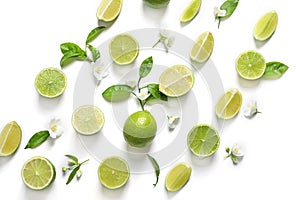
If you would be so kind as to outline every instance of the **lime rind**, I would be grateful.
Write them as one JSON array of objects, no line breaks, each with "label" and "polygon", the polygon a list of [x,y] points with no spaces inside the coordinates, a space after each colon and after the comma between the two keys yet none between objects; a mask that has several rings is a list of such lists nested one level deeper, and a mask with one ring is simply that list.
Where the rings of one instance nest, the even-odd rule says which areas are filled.
[{"label": "lime rind", "polygon": [[278,16],[277,12],[273,10],[265,14],[259,19],[254,28],[253,33],[254,38],[259,41],[264,41],[268,39],[272,36],[276,29],[278,22]]}]

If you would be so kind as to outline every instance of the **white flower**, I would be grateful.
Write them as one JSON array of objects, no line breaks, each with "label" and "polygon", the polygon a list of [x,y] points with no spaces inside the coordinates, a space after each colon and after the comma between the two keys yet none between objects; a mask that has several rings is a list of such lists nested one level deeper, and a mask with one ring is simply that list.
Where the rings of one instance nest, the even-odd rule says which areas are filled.
[{"label": "white flower", "polygon": [[99,85],[101,81],[102,80],[110,74],[105,70],[104,71],[103,63],[99,60],[96,61],[96,62],[92,64],[93,70],[93,74],[97,81],[98,86]]},{"label": "white flower", "polygon": [[141,91],[137,93],[137,97],[142,101],[147,99],[151,94],[149,92],[147,88],[143,88],[140,90]]},{"label": "white flower", "polygon": [[244,154],[241,148],[238,144],[234,144],[231,149],[231,152],[235,157],[240,158],[238,157],[243,157],[244,155]]},{"label": "white flower", "polygon": [[174,44],[175,38],[176,37],[171,36],[173,37],[169,37],[167,40],[167,45],[169,48]]},{"label": "white flower", "polygon": [[245,117],[250,118],[257,114],[258,113],[260,113],[257,108],[257,102],[254,100],[252,100],[248,102],[244,110],[244,112],[243,112]]},{"label": "white flower", "polygon": [[78,179],[80,179],[82,175],[83,171],[82,173],[82,170],[78,170],[76,173],[77,180]]},{"label": "white flower", "polygon": [[168,115],[167,117],[168,119],[168,125],[169,129],[174,129],[178,123],[180,118],[177,116],[172,116]]},{"label": "white flower", "polygon": [[226,13],[224,10],[220,10],[218,7],[214,7],[214,14],[215,18],[219,17],[223,17],[227,14]]},{"label": "white flower", "polygon": [[62,124],[60,119],[56,117],[55,117],[51,119],[49,125],[49,133],[51,138],[55,139],[59,137],[63,134],[63,129]]},{"label": "white flower", "polygon": [[165,50],[167,54],[169,49],[172,46],[175,40],[175,37],[169,35],[169,34],[168,30],[164,29],[161,29],[159,34],[160,38],[159,39],[152,47],[153,48],[160,43],[162,43],[165,49]]}]

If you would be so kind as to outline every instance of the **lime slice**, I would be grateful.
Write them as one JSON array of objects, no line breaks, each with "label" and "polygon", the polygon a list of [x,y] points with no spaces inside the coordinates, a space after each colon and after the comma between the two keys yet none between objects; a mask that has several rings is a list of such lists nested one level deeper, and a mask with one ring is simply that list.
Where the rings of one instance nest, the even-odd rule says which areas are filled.
[{"label": "lime slice", "polygon": [[121,158],[116,156],[112,156],[103,160],[100,164],[98,170],[98,176],[101,183],[101,184],[110,189],[116,189],[121,187],[125,185],[129,179],[130,173],[129,167],[126,161]]},{"label": "lime slice", "polygon": [[110,54],[114,62],[120,65],[127,65],[133,62],[137,57],[139,53],[139,45],[137,41],[131,36],[128,34],[120,34],[113,38],[111,42],[110,41],[109,51],[110,49]]},{"label": "lime slice", "polygon": [[175,65],[163,71],[159,78],[159,90],[166,95],[170,97],[178,97],[184,95],[191,90],[194,84],[194,75],[193,71],[186,66],[184,65]]},{"label": "lime slice", "polygon": [[111,22],[111,21],[115,20],[120,13],[122,6],[122,0],[102,0],[97,10],[97,11],[96,15],[99,20],[107,22]]},{"label": "lime slice", "polygon": [[239,75],[243,78],[247,80],[255,80],[263,76],[264,72],[265,72],[266,64],[264,57],[259,53],[255,51],[249,50],[251,51],[247,51],[240,54],[236,61],[236,69]]},{"label": "lime slice", "polygon": [[212,127],[208,125],[201,124],[196,126],[192,128],[188,135],[187,140],[189,148],[192,152],[194,154],[197,156],[202,157],[207,157],[213,155],[217,150],[219,146],[220,142],[220,138],[218,132]]},{"label": "lime slice", "polygon": [[161,8],[165,7],[169,4],[170,0],[143,0],[143,1],[145,4],[146,5],[152,8],[158,9]]},{"label": "lime slice", "polygon": [[185,163],[180,163],[170,170],[166,176],[165,183],[166,189],[171,192],[174,192],[180,190],[188,181],[190,177],[192,170],[191,166],[189,164]]},{"label": "lime slice", "polygon": [[199,36],[196,41],[192,48],[191,53],[190,51],[190,56],[192,60],[198,62],[198,63],[202,63],[208,60],[213,50],[214,44],[214,39],[212,33],[208,31],[207,31],[205,32],[204,32],[200,35]]},{"label": "lime slice", "polygon": [[105,119],[102,111],[98,108],[96,106],[86,105],[87,106],[82,106],[78,108],[73,112],[72,119],[72,125],[75,130],[79,133],[85,135],[91,135],[96,133],[100,131],[104,125]]},{"label": "lime slice", "polygon": [[271,11],[265,14],[259,19],[254,28],[253,35],[256,40],[262,41],[266,40],[271,37],[275,30],[277,26],[278,22],[278,16],[276,12],[277,11]]},{"label": "lime slice", "polygon": [[54,166],[53,165],[49,160],[45,158],[40,156],[35,156],[37,157],[33,157],[26,161],[22,168],[21,175],[22,175],[22,179],[25,184],[25,185],[34,190],[42,190],[50,186],[55,179],[56,175],[56,171]]},{"label": "lime slice", "polygon": [[20,126],[14,121],[12,121],[5,126],[0,134],[0,156],[8,156],[14,153],[18,148],[20,144],[22,136],[22,132]]},{"label": "lime slice", "polygon": [[230,119],[234,117],[239,111],[241,107],[242,103],[242,95],[239,91],[239,90],[235,88],[231,88],[233,89],[229,89],[225,94],[224,93],[218,101],[215,107],[216,111],[216,115],[220,118],[226,119]]},{"label": "lime slice", "polygon": [[181,22],[188,22],[192,20],[198,13],[200,9],[202,2],[202,0],[191,0],[190,4],[186,7],[181,16],[180,19]]},{"label": "lime slice", "polygon": [[67,79],[64,73],[64,72],[59,69],[55,68],[46,68],[41,71],[36,77],[35,82],[35,87],[39,94],[45,97],[52,98],[59,96],[65,91],[67,84]]}]

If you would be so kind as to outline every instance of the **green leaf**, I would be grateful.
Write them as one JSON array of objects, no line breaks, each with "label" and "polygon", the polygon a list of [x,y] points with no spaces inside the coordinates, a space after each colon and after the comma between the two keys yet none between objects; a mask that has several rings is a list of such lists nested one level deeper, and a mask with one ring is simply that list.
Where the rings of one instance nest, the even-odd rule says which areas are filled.
[{"label": "green leaf", "polygon": [[43,131],[41,131],[34,134],[29,140],[26,146],[25,145],[25,149],[30,148],[34,148],[40,145],[45,141],[47,140],[47,139],[50,135],[49,131],[47,130]]},{"label": "green leaf", "polygon": [[155,170],[156,176],[156,182],[152,185],[156,186],[158,182],[160,173],[160,168],[156,160],[152,156],[148,155],[148,157],[150,160]]},{"label": "green leaf", "polygon": [[64,43],[60,45],[61,52],[64,54],[77,53],[81,55],[85,55],[86,54],[84,50],[81,49],[78,45],[73,43],[67,42],[68,43]]},{"label": "green leaf", "polygon": [[266,64],[266,68],[263,76],[267,78],[278,78],[282,76],[288,69],[288,66],[280,62],[269,62]]},{"label": "green leaf", "polygon": [[153,56],[149,57],[143,61],[140,67],[139,72],[140,78],[143,78],[147,76],[150,72],[152,68],[153,63],[153,59],[152,57]]},{"label": "green leaf", "polygon": [[103,32],[103,30],[107,27],[103,26],[99,26],[101,27],[97,27],[92,30],[89,34],[86,40],[86,44],[90,43],[92,41]]},{"label": "green leaf", "polygon": [[78,165],[78,166],[74,168],[70,174],[66,183],[67,186],[71,181],[72,181],[75,176],[77,172],[80,168],[81,165]]},{"label": "green leaf", "polygon": [[239,161],[237,157],[231,154],[231,158],[233,163],[236,164],[238,164]]},{"label": "green leaf", "polygon": [[64,54],[60,61],[60,64],[62,68],[76,60],[78,60],[82,61],[86,59],[87,58],[86,54],[84,54],[73,52],[68,53]]},{"label": "green leaf", "polygon": [[67,154],[68,155],[64,155],[67,157],[72,160],[73,160],[77,165],[79,161],[77,157],[76,156]]},{"label": "green leaf", "polygon": [[159,84],[151,84],[147,85],[147,88],[150,94],[156,99],[157,99],[161,100],[166,101],[168,100],[167,96],[159,91]]},{"label": "green leaf", "polygon": [[128,99],[128,98],[133,90],[133,88],[127,85],[113,85],[106,89],[102,94],[103,98],[108,101],[115,102],[122,101]]},{"label": "green leaf", "polygon": [[220,18],[229,17],[232,15],[236,8],[238,4],[239,0],[228,0],[226,1],[221,5],[220,10],[225,10],[226,12],[225,16],[220,16]]},{"label": "green leaf", "polygon": [[91,52],[92,53],[92,57],[94,63],[95,62],[100,58],[100,51],[96,48],[89,44],[87,44],[87,46]]}]

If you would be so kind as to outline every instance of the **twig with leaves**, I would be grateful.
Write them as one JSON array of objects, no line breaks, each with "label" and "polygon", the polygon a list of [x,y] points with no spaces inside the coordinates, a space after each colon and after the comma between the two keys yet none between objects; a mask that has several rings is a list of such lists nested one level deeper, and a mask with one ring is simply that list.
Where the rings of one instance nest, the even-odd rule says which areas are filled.
[{"label": "twig with leaves", "polygon": [[66,157],[70,159],[68,162],[68,167],[62,167],[62,170],[64,174],[69,171],[71,171],[71,172],[66,183],[68,185],[73,179],[76,176],[78,180],[82,176],[82,172],[80,168],[82,165],[89,161],[89,159],[86,160],[82,162],[79,162],[79,160],[76,156],[67,154]]}]

